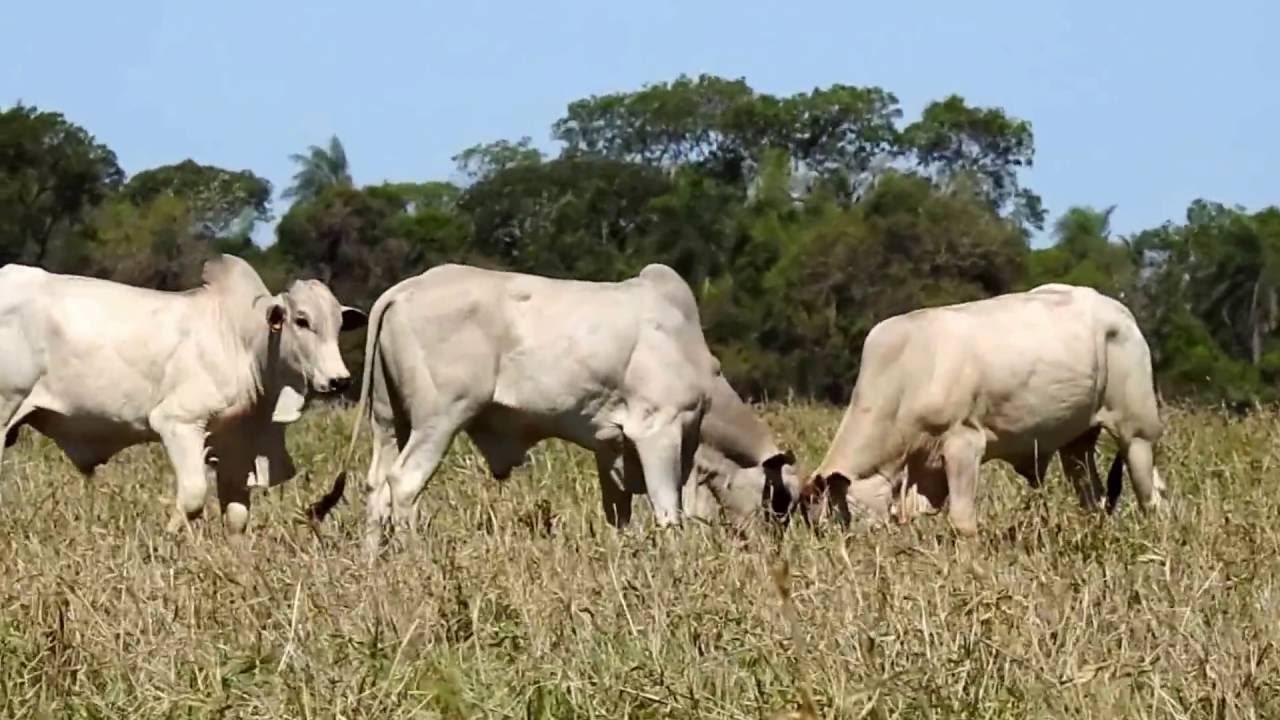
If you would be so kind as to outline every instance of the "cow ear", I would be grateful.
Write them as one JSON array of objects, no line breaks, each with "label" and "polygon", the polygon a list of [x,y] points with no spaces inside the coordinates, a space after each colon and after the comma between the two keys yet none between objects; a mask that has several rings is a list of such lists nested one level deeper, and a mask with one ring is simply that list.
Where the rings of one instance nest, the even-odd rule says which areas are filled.
[{"label": "cow ear", "polygon": [[368,318],[366,312],[354,307],[342,306],[342,321],[341,332],[345,332],[357,330],[367,325]]},{"label": "cow ear", "polygon": [[274,301],[268,308],[267,313],[267,321],[271,332],[276,333],[280,332],[283,326],[286,316],[286,310],[284,305]]},{"label": "cow ear", "polygon": [[795,458],[794,453],[790,450],[785,450],[775,454],[764,461],[763,465],[766,469],[773,470],[777,470],[786,465],[795,465]]}]

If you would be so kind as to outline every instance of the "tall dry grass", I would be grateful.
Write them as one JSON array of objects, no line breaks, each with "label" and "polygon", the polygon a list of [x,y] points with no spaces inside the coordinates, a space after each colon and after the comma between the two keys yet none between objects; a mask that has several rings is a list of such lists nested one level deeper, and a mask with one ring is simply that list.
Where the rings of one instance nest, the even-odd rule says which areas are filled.
[{"label": "tall dry grass", "polygon": [[[240,551],[224,543],[214,503],[197,538],[164,535],[171,495],[167,462],[157,446],[129,450],[85,482],[48,442],[29,433],[7,453],[0,479],[0,717],[300,717],[739,718],[804,717],[807,695],[821,718],[1280,717],[1280,486],[1276,415],[1234,419],[1207,411],[1175,412],[1157,460],[1174,496],[1166,517],[1143,518],[1127,488],[1122,510],[1108,520],[1082,515],[1056,465],[1047,487],[1035,493],[998,463],[986,465],[980,500],[981,536],[971,543],[953,539],[944,517],[923,518],[904,528],[814,533],[800,525],[783,535],[692,524],[674,532],[655,532],[639,499],[636,528],[619,535],[602,521],[593,463],[584,451],[550,442],[505,484],[494,481],[466,442],[458,441],[422,500],[419,535],[370,568],[359,550],[364,499],[353,482],[320,544],[292,515],[326,489],[343,452],[352,416],[346,411],[313,411],[291,433],[289,443],[313,481],[297,480],[257,497],[249,543]],[[835,408],[777,405],[767,410],[772,427],[811,464],[820,458],[839,418]],[[361,479],[369,451],[363,446],[353,468]],[[781,603],[778,583],[794,602]]]}]

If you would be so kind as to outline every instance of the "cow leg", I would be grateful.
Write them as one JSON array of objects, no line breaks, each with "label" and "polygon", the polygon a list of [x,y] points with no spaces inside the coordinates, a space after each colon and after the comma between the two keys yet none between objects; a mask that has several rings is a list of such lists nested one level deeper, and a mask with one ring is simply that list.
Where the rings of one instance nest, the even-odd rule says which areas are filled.
[{"label": "cow leg", "polygon": [[1077,494],[1081,507],[1087,511],[1101,509],[1104,490],[1097,466],[1095,449],[1097,440],[1101,431],[1101,426],[1097,426],[1083,433],[1058,451],[1064,473],[1072,484]]},{"label": "cow leg", "polygon": [[951,431],[943,443],[943,451],[950,494],[950,520],[956,532],[964,537],[977,535],[976,496],[980,465],[985,449],[985,438],[981,432],[972,428],[962,427]]},{"label": "cow leg", "polygon": [[1136,438],[1129,442],[1125,451],[1131,483],[1141,508],[1148,511],[1160,509],[1166,489],[1154,467],[1152,443],[1144,439]]},{"label": "cow leg", "polygon": [[217,493],[225,531],[233,541],[239,542],[247,528],[251,510],[251,492],[247,482],[247,472],[234,473],[220,465],[206,470],[207,479],[210,475],[217,485]]},{"label": "cow leg", "polygon": [[19,429],[29,415],[35,408],[29,405],[24,406],[24,398],[17,396],[0,397],[0,427],[4,427],[4,439],[0,446],[0,462],[2,462],[5,448],[11,447],[17,442]]},{"label": "cow leg", "polygon": [[678,422],[672,422],[643,436],[631,438],[636,448],[645,479],[646,491],[651,502],[656,523],[660,528],[681,524],[681,491],[686,476],[681,473],[685,468],[683,443],[685,432]]},{"label": "cow leg", "polygon": [[632,494],[628,489],[628,453],[622,452],[611,446],[597,448],[596,455],[598,478],[601,492],[602,508],[607,521],[617,529],[623,529],[629,525],[632,515]]},{"label": "cow leg", "polygon": [[407,525],[418,497],[436,471],[454,436],[463,423],[450,416],[436,416],[423,427],[413,429],[386,477],[386,481],[371,492],[368,501],[366,529],[366,549],[372,558],[376,554],[385,540],[390,527]]},{"label": "cow leg", "polygon": [[395,434],[394,429],[375,419],[371,424],[372,434],[372,452],[369,466],[366,477],[366,491],[371,493],[386,484],[387,478],[400,450]]},{"label": "cow leg", "polygon": [[206,436],[203,426],[196,424],[181,424],[161,419],[152,423],[160,437],[175,471],[176,509],[167,529],[171,533],[176,532],[185,526],[190,530],[190,521],[197,519],[202,513],[209,486],[205,463],[205,444]]},{"label": "cow leg", "polygon": [[917,515],[934,515],[941,510],[948,497],[949,493],[945,468],[940,465],[931,464],[926,460],[913,459],[907,466],[906,480],[900,484],[900,500],[896,508],[899,524],[905,524]]},{"label": "cow leg", "polygon": [[1011,463],[1015,472],[1025,479],[1030,487],[1034,489],[1041,488],[1053,455],[1051,452],[1038,452],[1034,455]]}]

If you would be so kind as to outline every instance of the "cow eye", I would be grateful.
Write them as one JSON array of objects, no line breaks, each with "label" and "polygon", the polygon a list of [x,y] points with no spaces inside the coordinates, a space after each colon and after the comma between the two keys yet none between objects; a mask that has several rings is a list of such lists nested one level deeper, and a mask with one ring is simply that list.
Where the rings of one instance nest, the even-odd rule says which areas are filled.
[{"label": "cow eye", "polygon": [[309,321],[306,317],[302,316],[298,316],[295,320],[295,324],[301,329],[305,330],[309,330],[311,326]]}]

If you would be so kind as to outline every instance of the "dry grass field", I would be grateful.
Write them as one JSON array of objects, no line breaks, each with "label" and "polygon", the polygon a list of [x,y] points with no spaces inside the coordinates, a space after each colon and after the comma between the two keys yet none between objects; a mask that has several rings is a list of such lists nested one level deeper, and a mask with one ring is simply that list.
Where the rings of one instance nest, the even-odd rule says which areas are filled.
[{"label": "dry grass field", "polygon": [[[312,474],[256,497],[250,540],[240,552],[225,544],[213,499],[197,537],[166,537],[171,473],[159,447],[132,448],[85,482],[49,442],[29,431],[7,452],[0,478],[0,717],[197,718],[757,718],[804,717],[805,696],[828,718],[1280,718],[1280,416],[1263,413],[1239,420],[1206,411],[1174,411],[1158,459],[1174,500],[1164,517],[1143,518],[1127,485],[1121,510],[1109,520],[1083,516],[1056,464],[1044,490],[1034,492],[1000,463],[986,466],[980,501],[981,536],[970,543],[952,538],[944,516],[922,518],[907,527],[814,533],[801,524],[784,534],[701,525],[656,532],[639,498],[637,526],[621,535],[604,525],[590,456],[558,442],[545,445],[505,484],[492,480],[466,441],[458,441],[422,499],[419,535],[370,568],[362,557],[363,496],[353,482],[320,543],[292,515],[327,488],[345,447],[350,411],[310,411],[288,439],[300,466]],[[818,461],[838,421],[837,408],[774,405],[768,420],[807,464]],[[793,605],[785,605],[771,576],[782,560]],[[369,448],[363,443],[353,466],[361,480]]]}]

